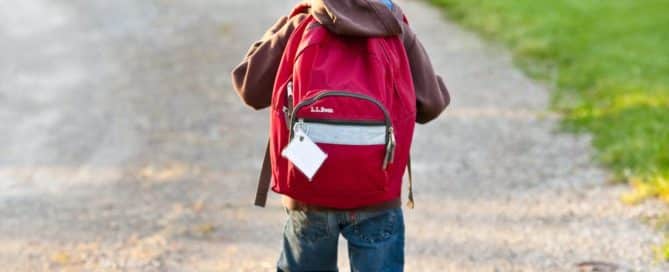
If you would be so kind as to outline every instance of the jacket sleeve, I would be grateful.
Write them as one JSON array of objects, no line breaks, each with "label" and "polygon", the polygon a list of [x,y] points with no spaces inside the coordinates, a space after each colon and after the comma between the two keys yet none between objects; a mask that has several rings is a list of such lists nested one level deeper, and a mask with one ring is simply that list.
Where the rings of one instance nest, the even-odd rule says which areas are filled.
[{"label": "jacket sleeve", "polygon": [[263,36],[260,40],[256,42],[252,45],[243,61],[231,73],[233,86],[236,91],[245,104],[257,110],[270,106],[275,77],[286,45],[289,38],[295,29],[307,16],[306,14],[300,14],[291,18],[285,17],[280,18]]},{"label": "jacket sleeve", "polygon": [[404,34],[404,41],[411,70],[415,89],[417,110],[416,123],[424,124],[438,117],[450,103],[450,95],[441,77],[435,74],[432,64],[423,46],[417,39],[415,34],[409,27],[405,25]]}]

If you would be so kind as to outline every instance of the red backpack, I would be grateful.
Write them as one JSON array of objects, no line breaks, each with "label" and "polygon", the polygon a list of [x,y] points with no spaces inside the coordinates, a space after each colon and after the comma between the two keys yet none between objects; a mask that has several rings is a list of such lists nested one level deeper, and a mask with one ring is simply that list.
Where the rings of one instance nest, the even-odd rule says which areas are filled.
[{"label": "red backpack", "polygon": [[[415,123],[416,110],[415,93],[409,63],[403,43],[399,36],[379,37],[357,37],[339,36],[330,32],[309,15],[295,30],[289,39],[276,76],[270,112],[270,137],[255,205],[265,206],[271,166],[272,190],[307,204],[342,209],[350,209],[376,204],[394,199],[401,195],[402,178],[409,162],[409,156]],[[328,156],[311,180],[281,154],[295,135],[296,128],[306,134]],[[309,7],[303,5],[296,8],[292,16],[302,13]],[[410,186],[409,206],[414,205]]]}]

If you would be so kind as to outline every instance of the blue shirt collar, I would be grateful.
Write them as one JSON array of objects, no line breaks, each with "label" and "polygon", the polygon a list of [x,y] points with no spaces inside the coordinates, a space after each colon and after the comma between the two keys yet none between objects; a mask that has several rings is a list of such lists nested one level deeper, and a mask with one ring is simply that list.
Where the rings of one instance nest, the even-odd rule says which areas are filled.
[{"label": "blue shirt collar", "polygon": [[391,0],[378,0],[383,3],[390,9],[394,8],[393,7],[393,4]]}]

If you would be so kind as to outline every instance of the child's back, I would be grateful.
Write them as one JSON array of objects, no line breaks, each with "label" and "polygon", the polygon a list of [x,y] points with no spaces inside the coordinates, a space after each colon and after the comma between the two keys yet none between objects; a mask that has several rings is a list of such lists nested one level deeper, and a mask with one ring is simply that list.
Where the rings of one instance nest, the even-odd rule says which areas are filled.
[{"label": "child's back", "polygon": [[[400,7],[387,0],[313,0],[305,2],[289,17],[282,17],[262,38],[251,47],[244,61],[233,72],[233,85],[246,104],[256,109],[268,107],[271,103],[275,87],[283,83],[277,74],[285,51],[291,36],[297,29],[303,31],[312,27],[301,24],[312,19],[335,35],[360,38],[383,37],[399,37],[402,58],[406,58],[407,74],[415,93],[415,121],[419,123],[425,123],[437,117],[451,101],[441,78],[435,75],[427,54],[405,21]],[[400,271],[403,265],[404,229],[400,204],[400,187],[382,200],[345,210],[335,205],[314,205],[317,201],[277,189],[277,175],[274,175],[275,181],[274,191],[299,197],[284,196],[284,204],[290,216],[285,229],[283,251],[278,268],[290,271],[336,271],[336,253],[338,237],[340,232],[349,242],[352,271]],[[274,154],[272,163],[280,159]],[[346,69],[350,67],[341,67],[335,69]]]}]

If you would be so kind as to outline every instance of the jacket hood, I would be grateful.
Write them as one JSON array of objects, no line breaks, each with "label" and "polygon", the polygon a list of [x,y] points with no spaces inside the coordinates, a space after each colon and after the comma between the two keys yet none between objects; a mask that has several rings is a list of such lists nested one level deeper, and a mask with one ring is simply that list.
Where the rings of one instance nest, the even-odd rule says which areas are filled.
[{"label": "jacket hood", "polygon": [[402,26],[403,14],[396,3],[391,10],[383,2],[376,0],[310,0],[311,7],[310,12],[317,21],[333,32],[340,35],[369,37],[378,36],[390,36],[402,34]]}]

